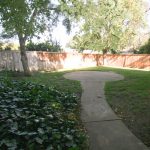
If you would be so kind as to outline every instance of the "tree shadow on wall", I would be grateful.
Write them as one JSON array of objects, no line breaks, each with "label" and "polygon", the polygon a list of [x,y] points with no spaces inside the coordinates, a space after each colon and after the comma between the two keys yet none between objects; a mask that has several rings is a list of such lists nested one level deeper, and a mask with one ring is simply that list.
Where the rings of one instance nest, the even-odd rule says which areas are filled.
[{"label": "tree shadow on wall", "polygon": [[82,59],[83,62],[85,63],[90,60],[91,62],[91,59],[93,63],[96,62],[96,66],[100,66],[103,65],[103,55],[101,54],[82,54],[83,58]]},{"label": "tree shadow on wall", "polygon": [[104,56],[104,65],[108,66],[123,67],[124,67],[125,64],[123,63],[125,63],[126,55],[111,54],[107,54],[105,55]]},{"label": "tree shadow on wall", "polygon": [[66,60],[67,54],[65,53],[58,53],[42,52],[37,52],[38,60],[38,67],[40,71],[54,71],[59,69],[63,69],[64,67],[64,65],[63,65],[65,58]]},{"label": "tree shadow on wall", "polygon": [[[135,68],[144,69],[145,68],[150,69],[150,55],[134,55],[132,56],[133,58],[130,58],[130,56],[126,56],[126,60],[125,67]],[[134,61],[133,61],[134,57],[140,57]]]},{"label": "tree shadow on wall", "polygon": [[105,61],[104,65],[108,66],[123,67],[136,68],[143,69],[145,68],[150,69],[150,55],[141,55],[137,54],[129,55],[131,54],[121,55],[111,55],[108,54],[104,56],[104,61],[105,59],[104,63]]}]

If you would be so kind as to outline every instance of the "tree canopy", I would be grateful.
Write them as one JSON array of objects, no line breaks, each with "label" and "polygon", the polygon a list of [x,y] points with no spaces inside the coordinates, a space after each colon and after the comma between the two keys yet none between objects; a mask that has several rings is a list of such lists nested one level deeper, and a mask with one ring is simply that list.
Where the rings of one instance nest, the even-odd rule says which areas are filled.
[{"label": "tree canopy", "polygon": [[140,30],[144,25],[144,8],[143,1],[141,0],[107,0],[103,1],[99,0],[95,1],[87,0],[84,7],[84,12],[85,12],[82,17],[82,24],[80,32],[73,38],[72,44],[71,44],[73,48],[86,49],[98,50],[117,49],[122,49],[127,46],[130,46],[135,36]]},{"label": "tree canopy", "polygon": [[45,0],[4,0],[6,1],[1,0],[0,5],[0,17],[3,28],[8,37],[11,37],[15,35],[19,35],[25,37],[29,37],[37,35],[42,32],[48,27],[52,26],[56,24],[58,20],[58,16],[61,15],[65,16],[65,19],[63,20],[63,24],[67,26],[69,31],[69,17],[71,17],[71,15],[77,15],[77,8],[76,6],[80,7],[79,3],[74,2],[73,0],[69,2],[62,0],[55,1]]}]

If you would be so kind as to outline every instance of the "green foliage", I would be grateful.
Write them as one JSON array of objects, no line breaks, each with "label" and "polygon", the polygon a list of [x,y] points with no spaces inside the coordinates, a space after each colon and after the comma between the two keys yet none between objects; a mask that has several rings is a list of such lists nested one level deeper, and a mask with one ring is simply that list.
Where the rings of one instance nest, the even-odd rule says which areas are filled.
[{"label": "green foliage", "polygon": [[84,149],[83,144],[85,141],[85,135],[83,131],[80,127],[77,119],[75,113],[77,106],[77,102],[78,104],[77,98],[73,95],[60,92],[53,88],[49,88],[43,85],[35,84],[28,82],[23,81],[21,82],[17,81],[13,81],[6,79],[1,78],[0,81],[0,149],[13,149],[11,150],[20,149],[25,149],[34,150],[32,149],[43,150],[48,149],[55,150],[69,150],[73,149],[77,150],[80,149]]},{"label": "green foliage", "polygon": [[16,35],[21,36],[31,36],[35,35],[35,33],[43,32],[45,29],[45,24],[47,17],[51,20],[55,18],[50,18],[50,15],[52,15],[51,11],[52,10],[48,11],[49,10],[52,4],[47,0],[35,1],[28,0],[30,1],[24,0],[16,1],[6,0],[5,1],[1,1],[0,8],[0,14],[3,27],[5,29],[5,33],[8,33],[6,34],[11,36],[9,37]]},{"label": "green foliage", "polygon": [[139,54],[150,54],[150,38],[147,43],[144,45],[140,47],[139,51],[136,52]]},{"label": "green foliage", "polygon": [[3,50],[3,42],[0,42],[0,50]]},{"label": "green foliage", "polygon": [[7,42],[0,42],[0,50],[17,50],[18,48],[15,44]]},{"label": "green foliage", "polygon": [[115,50],[113,50],[115,49],[110,49],[111,54],[117,54],[119,52]]},{"label": "green foliage", "polygon": [[10,44],[5,44],[2,42],[0,42],[0,50],[12,50],[12,45]]},{"label": "green foliage", "polygon": [[85,13],[83,13],[82,20],[81,30],[74,38],[72,43],[72,47],[78,49],[93,49],[91,50],[115,49],[119,50],[131,45],[135,36],[139,31],[139,27],[140,29],[142,27],[144,23],[143,18],[144,14],[143,1],[141,0],[124,0],[120,1],[114,0],[100,1],[102,0],[94,1],[87,0],[86,4],[84,8]]},{"label": "green foliage", "polygon": [[26,45],[26,50],[29,51],[46,51],[53,52],[57,52],[61,51],[61,47],[60,47],[59,43],[55,42],[56,43],[52,42],[52,44],[48,42],[42,43],[38,43],[36,44],[31,42]]},{"label": "green foliage", "polygon": [[6,0],[0,2],[0,18],[2,26],[4,30],[4,37],[12,37],[15,35],[20,36],[18,37],[30,38],[36,35],[39,35],[39,33],[43,33],[44,31],[49,29],[56,25],[59,19],[58,16],[63,16],[63,23],[67,28],[68,32],[71,28],[70,26],[71,26],[70,22],[71,18],[74,18],[78,16],[79,12],[78,8],[80,8],[82,2],[78,1],[72,1],[66,2],[68,1],[58,0],[57,2],[46,0],[20,0],[18,1]]}]

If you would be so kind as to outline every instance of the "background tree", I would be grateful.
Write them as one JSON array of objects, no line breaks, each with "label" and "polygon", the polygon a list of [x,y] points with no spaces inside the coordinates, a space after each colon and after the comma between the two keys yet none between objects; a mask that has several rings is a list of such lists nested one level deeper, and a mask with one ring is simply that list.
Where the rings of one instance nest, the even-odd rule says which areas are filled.
[{"label": "background tree", "polygon": [[136,51],[136,53],[141,54],[150,54],[150,38],[145,44],[140,47],[139,51]]},{"label": "background tree", "polygon": [[73,39],[72,44],[71,44],[73,48],[86,49],[98,50],[119,49],[119,50],[125,48],[126,46],[130,46],[133,41],[135,36],[141,29],[144,25],[144,8],[143,1],[141,0],[120,0],[122,1],[114,0],[109,0],[103,1],[99,0],[95,1],[87,0],[86,2],[85,9],[84,7],[85,13],[83,14],[82,21],[83,23],[80,31]]},{"label": "background tree", "polygon": [[26,49],[29,51],[41,51],[56,52],[61,52],[61,48],[60,44],[56,41],[55,42],[53,41],[50,42],[48,41],[40,43],[35,43],[31,41],[32,42],[30,42],[26,45]]},{"label": "background tree", "polygon": [[62,15],[65,16],[64,21],[63,19],[63,23],[67,28],[69,32],[70,28],[70,17],[75,16],[77,16],[78,13],[82,4],[80,4],[78,0],[74,1],[75,0],[66,1],[68,0],[59,0],[55,1],[45,0],[0,0],[0,15],[1,23],[4,30],[2,34],[6,37],[12,37],[17,36],[19,40],[21,55],[21,59],[25,75],[30,75],[30,73],[26,52],[26,46],[25,48],[26,41],[37,35],[39,35],[39,33],[43,33],[48,27],[52,27],[56,24],[58,20],[58,16]]}]

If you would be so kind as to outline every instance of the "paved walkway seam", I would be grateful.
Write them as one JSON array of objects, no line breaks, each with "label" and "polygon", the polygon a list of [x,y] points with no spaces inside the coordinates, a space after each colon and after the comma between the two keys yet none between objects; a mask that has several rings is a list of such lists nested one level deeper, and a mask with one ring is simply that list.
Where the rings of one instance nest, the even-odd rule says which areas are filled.
[{"label": "paved walkway seam", "polygon": [[83,121],[83,123],[90,123],[101,122],[105,122],[114,121],[123,120],[121,119],[108,119],[110,120],[106,120],[94,121]]}]

